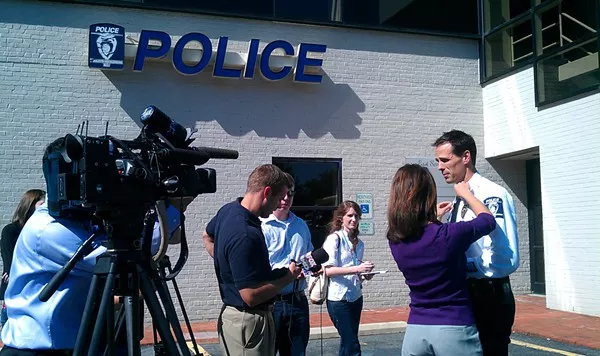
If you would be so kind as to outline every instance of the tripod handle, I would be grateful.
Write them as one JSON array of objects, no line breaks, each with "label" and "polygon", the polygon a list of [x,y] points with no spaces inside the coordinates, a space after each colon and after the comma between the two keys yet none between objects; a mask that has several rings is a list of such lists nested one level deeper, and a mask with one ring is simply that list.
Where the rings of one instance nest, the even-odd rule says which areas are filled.
[{"label": "tripod handle", "polygon": [[76,252],[71,258],[55,275],[48,283],[43,289],[40,293],[39,297],[40,301],[44,302],[48,301],[64,281],[74,267],[84,256],[88,254],[92,244],[98,233],[95,232],[80,246]]}]

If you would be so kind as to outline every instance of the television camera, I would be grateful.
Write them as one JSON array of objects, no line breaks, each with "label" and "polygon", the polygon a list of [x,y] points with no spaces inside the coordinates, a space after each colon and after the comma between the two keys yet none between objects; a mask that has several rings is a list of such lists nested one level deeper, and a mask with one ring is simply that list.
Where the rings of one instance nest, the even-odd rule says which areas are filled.
[{"label": "television camera", "polygon": [[[125,297],[123,323],[127,321],[128,355],[139,355],[140,317],[138,293],[143,295],[164,347],[162,354],[189,354],[166,283],[169,279],[173,282],[190,334],[191,328],[174,279],[186,262],[188,249],[185,234],[183,210],[197,195],[216,192],[216,173],[214,169],[194,167],[205,164],[210,158],[237,159],[238,151],[205,147],[191,147],[193,130],[184,128],[155,106],[148,106],[141,115],[142,130],[135,140],[122,140],[112,136],[89,137],[87,133],[89,124],[84,123],[74,135],[70,134],[53,142],[44,155],[43,167],[48,181],[47,198],[49,214],[57,218],[83,219],[96,221],[106,240],[107,252],[98,258],[75,347],[75,355],[89,355],[102,347],[103,334],[108,330],[108,335],[119,329],[114,323],[114,307],[111,300],[116,294]],[[160,261],[165,254],[151,252],[154,227],[159,224],[163,241],[169,239],[168,217],[167,210],[169,205],[178,209],[181,241],[180,256],[173,270],[168,262]],[[42,301],[48,300],[61,284],[78,261],[89,252],[98,233],[93,233],[81,246],[71,259],[46,286],[40,295]],[[171,335],[170,326],[174,331],[176,339]],[[107,351],[114,345],[109,342]],[[162,304],[156,297],[158,291]]]}]

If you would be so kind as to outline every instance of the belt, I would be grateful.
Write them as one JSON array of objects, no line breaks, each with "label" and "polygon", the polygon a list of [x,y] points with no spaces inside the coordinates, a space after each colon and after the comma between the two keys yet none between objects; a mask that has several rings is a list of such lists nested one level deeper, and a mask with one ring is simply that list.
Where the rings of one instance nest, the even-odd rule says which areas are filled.
[{"label": "belt", "polygon": [[305,295],[304,291],[299,291],[295,292],[286,294],[279,294],[274,297],[275,301],[289,301],[293,299],[298,299],[304,297],[305,297]]},{"label": "belt", "polygon": [[243,306],[239,306],[223,304],[222,311],[228,306],[233,308],[241,312],[246,312],[250,313],[257,312],[272,312],[273,310],[273,304],[264,304],[253,307]]},{"label": "belt", "polygon": [[509,284],[510,280],[508,276],[504,277],[496,278],[484,278],[480,279],[472,278],[468,278],[467,281],[470,286],[476,288],[502,288],[505,284]]}]

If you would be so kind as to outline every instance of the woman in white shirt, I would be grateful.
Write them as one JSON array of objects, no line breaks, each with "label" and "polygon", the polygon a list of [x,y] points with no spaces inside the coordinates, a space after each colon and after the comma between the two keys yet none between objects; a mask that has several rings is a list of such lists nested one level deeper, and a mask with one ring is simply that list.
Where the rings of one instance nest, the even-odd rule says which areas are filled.
[{"label": "woman in white shirt", "polygon": [[327,307],[330,317],[340,336],[339,356],[350,356],[361,355],[360,345],[358,339],[358,332],[363,304],[362,291],[362,278],[361,273],[370,272],[374,267],[373,263],[366,261],[362,261],[364,252],[364,243],[358,238],[359,232],[358,228],[361,212],[358,204],[353,201],[344,201],[337,208],[330,223],[330,233],[323,245],[323,249],[328,253],[330,258],[324,265],[326,274],[330,279],[327,297]]}]

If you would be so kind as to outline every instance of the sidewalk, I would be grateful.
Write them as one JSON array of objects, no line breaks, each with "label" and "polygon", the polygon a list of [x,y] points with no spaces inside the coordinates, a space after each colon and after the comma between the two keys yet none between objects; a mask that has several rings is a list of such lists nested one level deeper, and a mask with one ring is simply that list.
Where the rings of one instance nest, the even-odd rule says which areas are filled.
[{"label": "sidewalk", "polygon": [[[524,295],[516,297],[516,316],[513,331],[517,333],[552,339],[558,341],[595,349],[600,349],[600,317],[593,317],[573,313],[550,310],[545,307],[545,297]],[[395,307],[382,309],[363,310],[361,320],[361,335],[390,333],[403,331],[408,317],[408,307]],[[311,337],[319,337],[321,329],[321,319],[322,324],[323,337],[337,337],[337,333],[334,329],[324,306],[322,314],[311,314]],[[200,344],[217,343],[216,322],[193,323],[192,327],[195,337]],[[143,341],[150,344],[153,340],[151,331],[147,330],[145,337]]]}]

